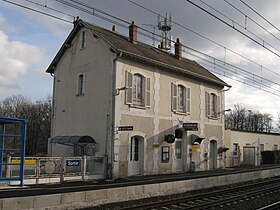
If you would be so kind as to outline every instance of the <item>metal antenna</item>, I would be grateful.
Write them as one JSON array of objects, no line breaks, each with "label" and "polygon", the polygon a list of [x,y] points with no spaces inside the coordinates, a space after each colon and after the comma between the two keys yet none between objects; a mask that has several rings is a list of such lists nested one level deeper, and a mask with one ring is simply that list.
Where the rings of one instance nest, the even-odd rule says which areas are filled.
[{"label": "metal antenna", "polygon": [[169,19],[166,12],[166,16],[163,21],[162,19],[161,21],[161,17],[162,16],[158,15],[158,30],[162,31],[162,35],[161,48],[165,50],[170,50],[171,48],[171,27],[172,25],[171,14],[169,15]]}]

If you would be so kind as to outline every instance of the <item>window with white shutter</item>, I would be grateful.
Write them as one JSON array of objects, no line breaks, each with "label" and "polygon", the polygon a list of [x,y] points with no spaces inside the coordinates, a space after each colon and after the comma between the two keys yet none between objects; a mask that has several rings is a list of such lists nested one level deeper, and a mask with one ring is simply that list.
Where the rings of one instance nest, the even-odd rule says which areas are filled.
[{"label": "window with white shutter", "polygon": [[190,88],[180,84],[176,85],[175,83],[171,83],[171,103],[172,111],[175,112],[183,114],[190,114],[191,99],[190,96]]},{"label": "window with white shutter", "polygon": [[206,116],[211,118],[215,118],[215,119],[220,117],[221,111],[221,97],[215,94],[216,93],[211,93],[205,92],[205,100],[206,108],[205,106]]},{"label": "window with white shutter", "polygon": [[135,107],[150,107],[151,88],[150,83],[150,78],[147,78],[140,74],[133,74],[127,71],[126,74],[126,104],[131,105]]}]

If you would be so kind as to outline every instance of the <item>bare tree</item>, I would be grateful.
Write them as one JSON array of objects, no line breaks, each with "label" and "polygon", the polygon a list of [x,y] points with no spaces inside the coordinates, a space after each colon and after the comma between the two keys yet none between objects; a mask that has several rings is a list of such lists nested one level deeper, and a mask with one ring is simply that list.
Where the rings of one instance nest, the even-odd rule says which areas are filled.
[{"label": "bare tree", "polygon": [[236,104],[230,113],[226,113],[225,118],[225,125],[226,129],[246,130],[251,131],[271,132],[273,128],[272,124],[273,120],[272,115],[265,113],[263,114],[258,111],[253,112],[253,111],[247,109],[241,105],[240,104]]},{"label": "bare tree", "polygon": [[51,122],[51,99],[52,98],[48,97],[44,100],[33,102],[26,98],[21,95],[14,95],[7,98],[0,102],[0,115],[8,117],[17,118],[23,118],[28,120],[27,127],[26,150],[26,155],[35,155],[39,153],[47,153],[47,140],[50,136]]}]

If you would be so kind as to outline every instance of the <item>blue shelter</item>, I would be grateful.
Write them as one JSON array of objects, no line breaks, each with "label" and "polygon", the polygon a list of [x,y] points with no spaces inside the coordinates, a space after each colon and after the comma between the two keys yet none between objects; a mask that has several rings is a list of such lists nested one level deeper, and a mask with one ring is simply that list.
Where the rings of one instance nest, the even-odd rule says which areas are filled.
[{"label": "blue shelter", "polygon": [[[0,116],[0,182],[13,181],[20,181],[20,186],[24,186],[24,166],[25,154],[26,136],[27,119],[12,118],[4,117]],[[6,177],[5,173],[8,168],[13,166],[20,167],[19,173],[12,177]],[[7,155],[13,154],[20,157],[20,162],[7,162]]]}]

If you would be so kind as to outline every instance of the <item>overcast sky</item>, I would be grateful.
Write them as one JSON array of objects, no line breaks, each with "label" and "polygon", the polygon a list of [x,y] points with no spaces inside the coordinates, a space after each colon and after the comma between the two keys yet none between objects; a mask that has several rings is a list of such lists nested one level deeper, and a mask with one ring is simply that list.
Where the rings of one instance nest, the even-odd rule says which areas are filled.
[{"label": "overcast sky", "polygon": [[[33,100],[43,99],[48,95],[52,95],[52,77],[45,71],[73,27],[72,24],[53,18],[0,1],[0,53],[1,57],[0,72],[0,100],[14,94],[20,94]],[[184,27],[179,26],[173,23],[171,33],[173,39],[179,38],[184,45],[214,57],[272,81],[276,84],[280,83],[280,57],[272,53],[198,8],[184,0],[152,0],[148,1],[142,0],[132,0],[161,15],[172,14],[172,20]],[[264,21],[239,0],[203,0],[209,5],[234,20],[237,29],[239,23],[262,39],[255,38],[261,42],[263,40],[273,46],[273,51],[280,54],[280,40],[279,31]],[[280,97],[245,85],[225,77],[220,77],[233,87],[226,94],[226,108],[232,108],[234,104],[239,103],[251,110],[269,113],[275,116],[279,112],[280,102]],[[157,25],[157,15],[135,5],[127,0],[78,0],[95,8],[129,22],[134,20],[137,25],[153,32],[153,25]],[[280,28],[280,0],[243,0],[278,28]],[[112,24],[98,18],[52,0],[31,0],[43,6],[46,2],[48,7],[54,8],[74,17],[78,16],[94,24],[110,29]],[[23,0],[9,0],[13,2],[18,3],[38,10],[58,16],[72,22],[73,18],[61,13],[56,13],[47,9]],[[198,0],[191,1],[202,6],[212,13],[225,20],[227,19]],[[195,60],[203,65],[204,63],[187,51],[183,54],[188,58]],[[117,32],[127,35],[127,30],[117,25]],[[247,15],[247,18],[227,3],[227,1]],[[252,22],[252,19],[264,27],[271,35]],[[208,70],[217,70],[214,64],[208,64]],[[251,62],[231,52],[231,50],[253,61]],[[153,44],[153,40],[145,38],[143,41]],[[235,80],[238,75],[230,76]],[[207,39],[212,40],[220,45],[215,44]],[[232,25],[231,21],[227,20],[228,24]],[[275,73],[265,70],[267,69],[274,71]],[[160,33],[156,28],[156,33]],[[242,77],[238,79],[243,81]]]}]

